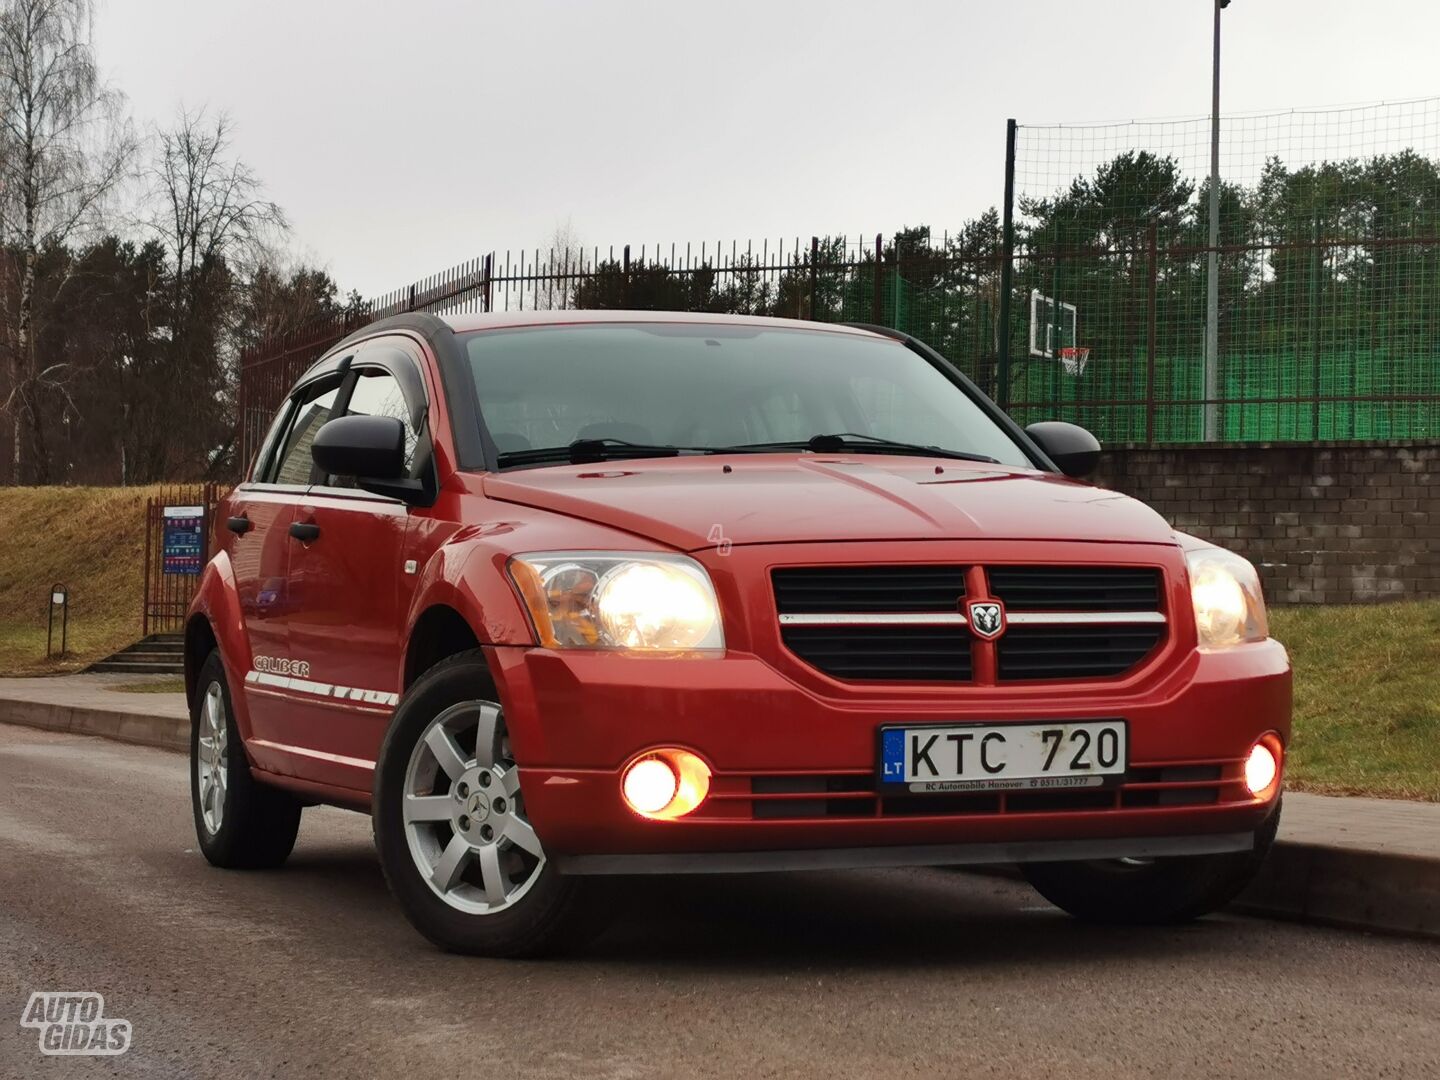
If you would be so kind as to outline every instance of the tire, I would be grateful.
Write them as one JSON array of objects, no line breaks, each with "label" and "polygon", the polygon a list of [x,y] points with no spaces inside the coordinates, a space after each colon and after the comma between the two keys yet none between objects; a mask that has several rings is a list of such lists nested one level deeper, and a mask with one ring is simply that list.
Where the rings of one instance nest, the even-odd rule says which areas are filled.
[{"label": "tire", "polygon": [[420,677],[404,695],[385,737],[376,771],[372,815],[375,840],[387,882],[409,921],[420,934],[445,951],[494,957],[536,956],[562,951],[584,941],[603,925],[596,880],[560,875],[527,821],[518,770],[509,752],[501,707],[483,653],[475,649],[447,658]]},{"label": "tire", "polygon": [[1278,801],[1273,812],[1257,831],[1252,850],[1215,855],[1166,858],[1142,861],[1114,860],[1088,862],[1023,864],[1020,868],[1031,885],[1048,901],[1082,921],[1113,925],[1163,925],[1187,922],[1223,908],[1253,880],[1275,839],[1281,810]]},{"label": "tire", "polygon": [[301,803],[289,794],[255,781],[251,773],[234,717],[231,695],[219,651],[213,649],[199,670],[191,711],[190,772],[193,816],[200,850],[211,864],[222,868],[247,869],[270,868],[282,865],[293,849],[300,821]]}]

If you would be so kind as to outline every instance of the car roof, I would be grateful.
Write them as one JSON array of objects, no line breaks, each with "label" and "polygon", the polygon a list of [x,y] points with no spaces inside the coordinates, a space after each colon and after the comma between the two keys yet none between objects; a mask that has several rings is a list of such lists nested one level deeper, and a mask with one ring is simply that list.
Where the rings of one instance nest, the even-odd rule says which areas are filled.
[{"label": "car roof", "polygon": [[438,316],[456,332],[533,326],[617,323],[714,324],[823,331],[870,337],[880,336],[873,331],[859,327],[794,319],[729,314],[639,310],[575,310],[512,311],[474,314],[456,314]]}]

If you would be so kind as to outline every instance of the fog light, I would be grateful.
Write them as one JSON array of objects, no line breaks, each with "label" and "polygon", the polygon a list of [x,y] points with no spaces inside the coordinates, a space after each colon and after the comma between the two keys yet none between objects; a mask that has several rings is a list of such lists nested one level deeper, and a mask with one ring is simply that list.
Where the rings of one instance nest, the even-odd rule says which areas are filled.
[{"label": "fog light", "polygon": [[708,794],[710,770],[699,756],[684,750],[667,748],[650,751],[633,761],[624,772],[622,780],[622,794],[627,805],[636,813],[646,818],[668,820],[684,816],[698,807]]},{"label": "fog light", "polygon": [[627,801],[636,812],[648,815],[662,811],[673,799],[679,787],[678,777],[667,763],[657,758],[652,757],[638,761],[627,770],[624,779],[624,794]]},{"label": "fog light", "polygon": [[1252,795],[1259,796],[1271,788],[1277,778],[1278,764],[1276,753],[1267,743],[1262,741],[1253,747],[1246,762],[1245,771],[1245,780],[1247,788]]}]

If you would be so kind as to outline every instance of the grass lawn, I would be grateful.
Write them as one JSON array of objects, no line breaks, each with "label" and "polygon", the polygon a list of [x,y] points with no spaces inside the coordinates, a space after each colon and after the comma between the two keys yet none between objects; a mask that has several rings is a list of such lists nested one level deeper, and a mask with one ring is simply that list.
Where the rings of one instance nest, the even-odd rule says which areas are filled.
[{"label": "grass lawn", "polygon": [[[79,669],[140,638],[141,577],[143,572],[145,501],[157,488],[0,487],[0,674],[38,674]],[[46,661],[46,616],[50,585],[59,582],[68,586],[70,597],[68,654],[63,661]],[[55,643],[59,646],[58,621]]]},{"label": "grass lawn", "polygon": [[1289,649],[1295,672],[1294,734],[1286,782],[1296,790],[1440,801],[1440,600],[1369,606],[1301,607],[1271,610],[1271,631]]},{"label": "grass lawn", "polygon": [[119,684],[110,685],[106,688],[116,692],[145,694],[164,693],[184,693],[185,689],[184,677],[175,676],[144,681],[130,682]]}]

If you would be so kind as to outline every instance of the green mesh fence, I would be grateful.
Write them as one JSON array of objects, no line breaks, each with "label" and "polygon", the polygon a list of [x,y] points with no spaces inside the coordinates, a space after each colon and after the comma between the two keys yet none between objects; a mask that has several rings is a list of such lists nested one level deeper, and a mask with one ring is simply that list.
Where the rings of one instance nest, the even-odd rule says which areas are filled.
[{"label": "green mesh fence", "polygon": [[[1222,120],[1219,204],[1218,422],[1220,438],[1231,441],[1440,437],[1440,98],[1366,107],[1233,117]],[[1103,125],[1019,126],[1016,143],[1016,229],[1010,402],[1020,420],[1057,416],[1086,423],[1108,440],[1194,441],[1203,438],[1209,203],[1209,119]],[[1060,307],[1074,307],[1077,343],[1090,349],[1084,372],[1067,374],[1043,346],[1046,326]]]}]

